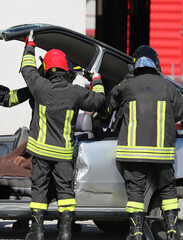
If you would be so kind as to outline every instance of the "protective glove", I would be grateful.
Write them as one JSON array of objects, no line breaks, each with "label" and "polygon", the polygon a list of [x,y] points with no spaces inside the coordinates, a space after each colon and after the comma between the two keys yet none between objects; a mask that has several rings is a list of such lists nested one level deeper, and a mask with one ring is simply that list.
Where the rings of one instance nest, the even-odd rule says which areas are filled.
[{"label": "protective glove", "polygon": [[32,46],[36,47],[36,44],[34,42],[33,30],[31,30],[28,36],[29,37],[24,38],[24,42],[26,43],[26,46]]},{"label": "protective glove", "polygon": [[96,80],[97,79],[101,79],[101,75],[98,73],[93,69],[91,74],[92,76],[92,81]]},{"label": "protective glove", "polygon": [[92,90],[92,86],[94,81],[100,79],[101,79],[101,75],[98,73],[93,69],[91,72],[91,77],[92,81],[90,83],[90,88],[88,89]]},{"label": "protective glove", "polygon": [[9,88],[2,85],[0,85],[0,92],[7,92],[5,91],[9,92],[10,91]]},{"label": "protective glove", "polygon": [[10,89],[2,85],[0,85],[0,103],[4,101],[4,98],[6,95],[7,94],[10,92]]}]

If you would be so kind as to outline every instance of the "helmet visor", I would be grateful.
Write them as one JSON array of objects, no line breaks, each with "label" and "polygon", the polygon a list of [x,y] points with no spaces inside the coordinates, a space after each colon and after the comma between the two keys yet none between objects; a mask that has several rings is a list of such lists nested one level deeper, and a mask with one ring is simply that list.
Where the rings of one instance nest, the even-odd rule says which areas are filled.
[{"label": "helmet visor", "polygon": [[156,66],[154,62],[150,59],[146,57],[142,57],[138,59],[137,60],[135,63],[135,67],[134,65],[135,69],[137,68],[144,67],[146,67],[155,68],[156,70]]}]

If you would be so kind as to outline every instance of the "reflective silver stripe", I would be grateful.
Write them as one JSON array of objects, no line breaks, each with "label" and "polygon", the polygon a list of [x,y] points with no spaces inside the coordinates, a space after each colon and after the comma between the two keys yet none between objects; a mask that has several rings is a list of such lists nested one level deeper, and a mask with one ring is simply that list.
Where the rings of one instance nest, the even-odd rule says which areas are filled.
[{"label": "reflective silver stripe", "polygon": [[167,153],[162,154],[152,153],[148,153],[138,152],[140,153],[134,152],[135,153],[131,152],[130,153],[120,152],[116,152],[116,157],[119,158],[140,158],[144,159],[148,158],[149,159],[170,160],[174,160],[175,153],[174,155],[174,153],[170,154],[172,153],[167,154]]},{"label": "reflective silver stripe", "polygon": [[173,147],[168,147],[160,148],[154,147],[138,146],[132,147],[122,146],[118,145],[117,147],[117,151],[126,152],[132,151],[135,152],[148,152],[163,153],[170,153],[174,154],[175,150],[175,148]]},{"label": "reflective silver stripe", "polygon": [[146,159],[167,160],[174,160],[174,154],[158,154],[142,153],[127,153],[117,152],[116,155],[117,158],[139,158]]}]

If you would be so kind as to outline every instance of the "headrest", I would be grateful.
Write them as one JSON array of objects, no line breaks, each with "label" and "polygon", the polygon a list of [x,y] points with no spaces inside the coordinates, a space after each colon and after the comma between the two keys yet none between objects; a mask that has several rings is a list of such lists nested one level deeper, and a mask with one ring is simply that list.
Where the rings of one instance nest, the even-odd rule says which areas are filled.
[{"label": "headrest", "polygon": [[76,133],[78,131],[84,132],[85,131],[92,131],[92,117],[90,113],[79,113],[78,116],[76,124],[76,130],[75,128]]}]

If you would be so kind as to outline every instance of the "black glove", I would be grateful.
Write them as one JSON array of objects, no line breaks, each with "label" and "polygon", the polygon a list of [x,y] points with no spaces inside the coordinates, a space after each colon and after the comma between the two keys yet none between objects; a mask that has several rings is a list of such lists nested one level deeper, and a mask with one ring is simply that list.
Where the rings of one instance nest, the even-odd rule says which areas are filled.
[{"label": "black glove", "polygon": [[0,85],[0,103],[1,103],[6,99],[4,99],[7,94],[9,94],[10,90],[10,89],[2,85]]}]

